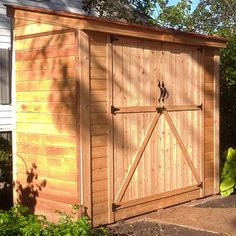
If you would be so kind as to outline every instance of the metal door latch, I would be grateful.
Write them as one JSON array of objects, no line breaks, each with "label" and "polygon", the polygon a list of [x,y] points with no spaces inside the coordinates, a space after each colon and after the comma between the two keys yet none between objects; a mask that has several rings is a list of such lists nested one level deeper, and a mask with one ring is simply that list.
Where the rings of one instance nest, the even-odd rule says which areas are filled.
[{"label": "metal door latch", "polygon": [[164,100],[165,100],[169,97],[169,93],[168,93],[167,89],[166,89],[163,81],[161,82],[160,80],[158,83],[159,90],[160,88],[160,95],[158,99],[159,102],[164,102]]}]

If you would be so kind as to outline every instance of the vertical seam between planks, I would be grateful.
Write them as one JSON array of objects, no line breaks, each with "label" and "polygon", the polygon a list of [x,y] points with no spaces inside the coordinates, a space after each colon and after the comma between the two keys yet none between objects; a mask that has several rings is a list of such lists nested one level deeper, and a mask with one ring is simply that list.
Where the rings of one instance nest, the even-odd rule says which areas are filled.
[{"label": "vertical seam between planks", "polygon": [[112,204],[114,200],[114,163],[113,148],[114,150],[113,143],[113,122],[114,124],[113,116],[110,111],[111,107],[113,103],[113,54],[113,47],[111,41],[111,36],[107,36],[107,57],[108,71],[107,78],[108,98],[107,109],[109,120],[108,149],[108,156],[109,154],[108,161],[108,180],[109,178],[108,184],[109,182],[108,191],[108,213],[109,223],[113,223],[115,220],[115,216],[112,208]]}]

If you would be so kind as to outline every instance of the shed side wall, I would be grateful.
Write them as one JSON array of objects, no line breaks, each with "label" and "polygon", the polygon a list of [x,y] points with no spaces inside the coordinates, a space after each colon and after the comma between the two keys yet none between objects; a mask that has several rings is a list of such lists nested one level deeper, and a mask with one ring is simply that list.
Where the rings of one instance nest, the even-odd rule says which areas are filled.
[{"label": "shed side wall", "polygon": [[205,196],[211,195],[215,193],[214,189],[214,185],[215,179],[214,180],[215,170],[216,170],[215,165],[218,165],[218,162],[215,162],[215,155],[217,154],[214,149],[215,141],[214,135],[215,133],[215,116],[214,118],[215,110],[215,82],[214,80],[215,66],[214,62],[215,50],[210,48],[205,48],[204,53],[204,105],[205,109],[204,128],[204,158],[205,156],[204,165],[204,174],[205,182],[204,180],[205,190]]},{"label": "shed side wall", "polygon": [[16,21],[16,41],[15,45],[16,53],[16,113],[17,127],[16,131],[17,137],[17,188],[19,200],[24,204],[28,205],[37,213],[44,214],[51,220],[55,219],[55,209],[60,210],[67,211],[71,208],[71,204],[78,204],[77,173],[77,146],[76,121],[76,105],[77,98],[76,91],[77,83],[75,79],[76,75],[76,45],[75,32],[67,29],[59,29],[45,24],[38,27],[31,22],[22,21]]}]

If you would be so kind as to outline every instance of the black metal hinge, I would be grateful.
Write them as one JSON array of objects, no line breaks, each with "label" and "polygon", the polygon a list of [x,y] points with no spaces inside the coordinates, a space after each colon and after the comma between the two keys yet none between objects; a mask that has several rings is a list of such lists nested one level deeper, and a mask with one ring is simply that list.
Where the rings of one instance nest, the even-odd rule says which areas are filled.
[{"label": "black metal hinge", "polygon": [[202,104],[201,104],[197,106],[197,108],[202,110],[203,106]]},{"label": "black metal hinge", "polygon": [[112,204],[112,212],[115,212],[117,208],[121,206],[122,205],[120,205],[113,203]]},{"label": "black metal hinge", "polygon": [[157,107],[156,110],[158,113],[162,114],[164,109],[164,107]]},{"label": "black metal hinge", "polygon": [[198,185],[197,186],[197,187],[202,188],[203,188],[203,183],[202,182]]},{"label": "black metal hinge", "polygon": [[112,114],[116,114],[116,111],[119,111],[121,109],[114,107],[112,104],[111,108],[111,112]]},{"label": "black metal hinge", "polygon": [[203,47],[199,47],[197,50],[202,53],[203,53]]},{"label": "black metal hinge", "polygon": [[115,41],[119,41],[119,38],[114,36],[115,35],[111,35],[110,38],[110,42],[113,43]]}]

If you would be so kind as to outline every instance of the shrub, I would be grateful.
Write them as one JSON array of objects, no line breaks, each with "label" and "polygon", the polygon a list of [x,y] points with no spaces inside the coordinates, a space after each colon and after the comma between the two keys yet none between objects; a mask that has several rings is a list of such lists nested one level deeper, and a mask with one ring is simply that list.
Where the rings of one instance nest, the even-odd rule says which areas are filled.
[{"label": "shrub", "polygon": [[19,206],[15,206],[8,211],[4,211],[0,212],[0,235],[3,236],[65,236],[97,236],[108,235],[108,233],[105,229],[101,228],[97,229],[92,229],[89,219],[83,215],[79,220],[74,220],[73,216],[77,213],[78,206],[74,206],[71,215],[59,212],[60,216],[58,223],[51,223],[47,220],[45,216],[29,214],[28,208]]},{"label": "shrub", "polygon": [[4,185],[5,189],[8,185],[12,186],[12,150],[11,143],[3,138],[1,136],[0,138],[0,183],[5,183]]},{"label": "shrub", "polygon": [[13,187],[12,176],[12,150],[11,143],[0,136],[0,200],[1,198],[0,204],[0,208],[5,210],[8,209],[12,206],[12,191]]},{"label": "shrub", "polygon": [[234,192],[234,191],[236,187],[236,149],[233,149],[232,147],[230,148],[224,152],[223,157],[225,162],[224,163],[222,170],[221,177],[220,192],[222,196],[227,196]]}]

